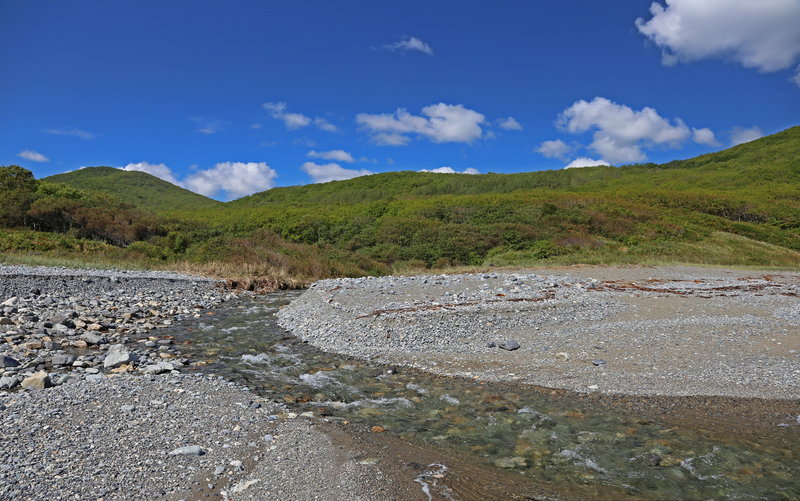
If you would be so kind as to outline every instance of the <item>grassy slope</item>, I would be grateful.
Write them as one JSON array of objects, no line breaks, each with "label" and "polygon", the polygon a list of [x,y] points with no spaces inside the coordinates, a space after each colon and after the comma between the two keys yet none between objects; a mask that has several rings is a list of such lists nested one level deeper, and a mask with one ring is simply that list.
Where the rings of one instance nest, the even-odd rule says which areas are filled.
[{"label": "grassy slope", "polygon": [[139,207],[159,213],[163,213],[179,210],[206,209],[221,203],[177,186],[146,173],[135,171],[125,171],[109,167],[90,167],[79,170],[47,177],[43,181],[67,184],[72,187],[81,189],[105,192]]},{"label": "grassy slope", "polygon": [[[358,251],[386,263],[422,258],[430,266],[443,256],[453,264],[466,261],[472,264],[496,254],[532,255],[577,262],[581,260],[640,261],[653,257],[680,260],[682,255],[694,262],[712,262],[718,253],[718,264],[737,262],[735,248],[748,246],[739,238],[722,238],[721,232],[796,251],[800,250],[800,126],[765,138],[719,152],[661,165],[650,164],[621,167],[599,167],[515,174],[455,175],[408,172],[387,173],[331,183],[272,189],[207,210],[183,213],[187,219],[208,222],[224,231],[243,234],[257,228],[268,227],[289,241],[329,244]],[[746,263],[773,262],[780,250],[753,253],[742,248]],[[527,252],[542,240],[568,247],[570,252]],[[785,263],[798,262],[794,251],[780,259]],[[696,244],[707,239],[711,243],[706,247]],[[728,251],[722,251],[722,240],[726,240]]]},{"label": "grassy slope", "polygon": [[[273,189],[224,204],[199,197],[207,202],[173,205],[177,188],[166,183],[168,196],[158,195],[159,207],[184,221],[190,245],[177,259],[190,269],[223,275],[284,277],[278,282],[289,284],[327,276],[408,271],[423,267],[565,264],[651,264],[684,263],[800,269],[800,126],[719,152],[661,165],[650,164],[620,167],[599,167],[515,174],[454,175],[407,172],[386,173],[331,183]],[[132,201],[124,176],[144,174],[97,167],[77,176],[93,185],[70,184],[77,187],[101,189]],[[86,243],[58,240],[51,245],[63,249],[55,254],[76,257],[87,254]],[[46,236],[16,234],[17,243],[6,250],[6,255],[26,242],[38,250]],[[112,262],[119,258],[114,248],[100,251]],[[85,172],[80,171],[47,179],[62,182],[57,178]],[[102,181],[109,174],[116,183]],[[101,250],[88,247],[88,255]],[[156,203],[146,199],[141,205]]]},{"label": "grassy slope", "polygon": [[272,189],[230,202],[225,206],[233,208],[254,207],[278,204],[305,205],[348,205],[365,202],[450,194],[457,195],[500,193],[537,189],[574,190],[588,192],[630,190],[666,190],[689,191],[699,189],[734,192],[738,195],[754,193],[783,198],[796,196],[800,185],[800,125],[758,140],[718,152],[661,165],[649,164],[618,167],[597,167],[513,174],[493,174],[473,175],[397,172],[361,177],[344,181]]}]

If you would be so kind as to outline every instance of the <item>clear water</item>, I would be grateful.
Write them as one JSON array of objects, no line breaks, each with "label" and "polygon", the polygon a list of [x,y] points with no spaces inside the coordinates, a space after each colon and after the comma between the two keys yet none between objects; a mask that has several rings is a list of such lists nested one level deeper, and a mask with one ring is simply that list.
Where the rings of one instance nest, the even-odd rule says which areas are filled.
[{"label": "clear water", "polygon": [[578,485],[608,486],[625,497],[650,499],[800,499],[800,422],[793,422],[762,439],[731,437],[722,441],[698,430],[677,428],[652,420],[643,420],[623,411],[593,408],[591,404],[513,387],[510,393],[499,386],[428,375],[402,369],[395,373],[386,367],[323,352],[297,340],[275,324],[274,313],[298,292],[280,292],[252,301],[228,304],[213,314],[166,331],[195,360],[209,361],[202,369],[243,382],[255,391],[288,404],[299,412],[310,411],[347,420],[365,427],[380,426],[403,438],[466,452],[495,466],[513,469],[536,480],[566,487]]}]

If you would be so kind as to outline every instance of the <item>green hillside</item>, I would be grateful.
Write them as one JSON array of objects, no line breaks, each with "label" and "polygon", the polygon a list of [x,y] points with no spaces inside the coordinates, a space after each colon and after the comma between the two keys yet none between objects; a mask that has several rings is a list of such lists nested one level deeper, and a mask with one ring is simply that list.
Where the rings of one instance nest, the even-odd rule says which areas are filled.
[{"label": "green hillside", "polygon": [[747,188],[769,193],[781,192],[795,193],[800,179],[800,126],[725,150],[685,160],[677,160],[663,165],[645,164],[616,167],[598,167],[567,169],[513,174],[487,174],[477,175],[395,172],[361,177],[349,180],[272,189],[227,203],[231,207],[256,207],[273,204],[314,205],[346,204],[422,196],[502,193],[543,188],[547,189],[584,191],[632,189],[645,190],[680,190],[709,189],[723,191],[734,191]]},{"label": "green hillside", "polygon": [[662,165],[649,164],[620,167],[598,167],[516,174],[459,175],[401,172],[373,175],[339,182],[274,189],[206,210],[180,213],[185,220],[204,223],[226,234],[246,234],[257,229],[268,229],[288,241],[350,250],[388,265],[437,267],[470,264],[553,262],[640,262],[651,258],[722,264],[769,264],[775,257],[755,257],[744,251],[739,258],[729,249],[744,246],[743,238],[789,251],[789,262],[796,262],[800,248],[800,126],[772,136],[709,155]]},{"label": "green hillside", "polygon": [[[87,260],[100,255],[109,262],[178,268],[287,286],[329,276],[353,276],[461,266],[520,266],[572,264],[652,264],[677,263],[800,269],[800,126],[786,131],[716,153],[660,165],[648,164],[619,167],[597,167],[527,173],[473,175],[394,172],[329,183],[273,189],[227,203],[217,203],[141,173],[98,167],[45,179],[107,192],[86,192],[58,184],[22,182],[14,200],[27,200],[28,208],[9,204],[5,224],[0,203],[0,226],[14,229],[0,235],[0,254]],[[25,169],[9,167],[10,179],[25,178]],[[107,193],[129,202],[138,202],[134,209]]]},{"label": "green hillside", "polygon": [[219,202],[177,186],[144,172],[123,170],[109,167],[90,167],[66,173],[55,175],[42,179],[47,182],[62,183],[74,188],[103,192],[144,209],[159,213],[164,213],[176,210],[209,208],[219,204]]}]

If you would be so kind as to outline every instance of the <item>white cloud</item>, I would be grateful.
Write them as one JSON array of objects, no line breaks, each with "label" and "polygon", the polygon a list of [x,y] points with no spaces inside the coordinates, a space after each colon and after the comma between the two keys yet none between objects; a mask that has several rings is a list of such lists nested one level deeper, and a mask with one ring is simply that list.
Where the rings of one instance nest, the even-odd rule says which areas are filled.
[{"label": "white cloud", "polygon": [[24,159],[35,162],[49,162],[49,158],[42,154],[33,150],[24,150],[17,155]]},{"label": "white cloud", "polygon": [[314,120],[314,124],[320,129],[324,131],[331,132],[335,132],[338,130],[336,126],[324,119],[317,116]]},{"label": "white cloud", "polygon": [[484,115],[466,108],[462,105],[450,105],[443,103],[439,103],[422,108],[422,116],[412,115],[404,109],[399,109],[393,114],[370,114],[362,113],[357,115],[356,120],[359,125],[373,134],[372,140],[377,144],[390,145],[403,145],[408,143],[409,139],[408,134],[426,137],[430,140],[437,143],[450,142],[471,142],[482,137],[483,133],[481,126],[485,121]]},{"label": "white cloud", "polygon": [[800,86],[800,66],[798,66],[795,74],[791,79],[791,81],[795,83],[799,88]]},{"label": "white cloud", "polygon": [[705,145],[710,146],[719,146],[719,143],[716,138],[714,133],[711,129],[707,128],[702,128],[698,129],[693,129],[692,138],[694,142]]},{"label": "white cloud", "polygon": [[221,131],[225,129],[227,122],[215,119],[209,119],[202,117],[190,117],[190,121],[191,120],[196,123],[198,127],[197,131],[203,134],[210,135],[214,134]]},{"label": "white cloud", "polygon": [[522,130],[523,128],[521,124],[513,117],[508,117],[499,121],[499,126],[504,129],[509,130]]},{"label": "white cloud", "polygon": [[734,127],[730,133],[730,137],[731,145],[733,146],[752,141],[760,138],[764,136],[763,131],[758,127],[745,128],[739,127]]},{"label": "white cloud", "polygon": [[397,133],[379,133],[372,136],[371,140],[377,145],[392,146],[404,146],[410,142],[410,137]]},{"label": "white cloud", "polygon": [[458,171],[448,166],[445,166],[437,168],[428,170],[429,169],[422,169],[418,172],[434,173],[451,174],[467,174],[471,175],[480,174],[478,170],[474,168],[467,168],[462,171]]},{"label": "white cloud", "polygon": [[321,164],[317,164],[313,162],[306,162],[300,168],[312,178],[313,183],[323,183],[338,180],[344,180],[367,175],[374,174],[373,172],[365,169],[346,169],[335,163]]},{"label": "white cloud", "polygon": [[792,0],[667,0],[665,6],[658,2],[652,3],[650,9],[652,19],[637,18],[636,23],[637,29],[662,49],[662,61],[666,65],[712,58],[732,59],[746,67],[768,72],[789,68],[800,55],[800,2]]},{"label": "white cloud", "polygon": [[601,159],[593,159],[586,157],[579,157],[574,160],[570,163],[564,167],[564,169],[575,168],[587,167],[598,166],[609,166],[609,163]]},{"label": "white cloud", "polygon": [[130,163],[120,169],[127,171],[139,171],[147,173],[173,184],[178,185],[180,184],[169,167],[163,163],[153,164],[146,162],[141,162],[137,163]]},{"label": "white cloud", "polygon": [[340,149],[338,150],[333,150],[320,152],[312,150],[307,153],[307,156],[314,158],[318,158],[326,160],[332,160],[342,162],[346,162],[350,163],[355,162],[354,158],[350,153]]},{"label": "white cloud", "polygon": [[263,104],[262,107],[271,114],[273,118],[283,121],[288,130],[293,130],[306,127],[313,124],[323,131],[334,132],[338,130],[336,126],[324,119],[319,117],[312,118],[300,113],[290,112],[287,111],[287,104],[284,102],[269,102]]},{"label": "white cloud", "polygon": [[[644,161],[647,157],[642,149],[646,147],[678,147],[692,136],[692,130],[679,118],[673,119],[672,123],[659,115],[655,109],[647,107],[637,111],[627,106],[618,104],[600,96],[591,101],[579,100],[562,112],[557,122],[559,127],[571,133],[581,133],[594,129],[593,141],[589,147],[602,156],[605,160],[615,164]],[[702,132],[699,137],[703,138],[708,133]]]},{"label": "white cloud", "polygon": [[557,158],[562,160],[566,159],[567,155],[571,152],[572,148],[562,140],[558,139],[559,140],[548,140],[541,143],[535,150],[537,152],[548,158]]},{"label": "white cloud", "polygon": [[181,184],[186,188],[209,197],[214,196],[222,192],[227,199],[236,198],[273,188],[277,172],[264,162],[222,162],[209,169],[196,172],[185,179]]},{"label": "white cloud", "polygon": [[262,124],[258,123],[254,123],[250,125],[250,129],[257,130],[262,128],[263,127]]},{"label": "white cloud", "polygon": [[75,128],[64,128],[62,129],[52,128],[50,129],[45,129],[44,133],[55,135],[59,135],[76,137],[87,140],[92,140],[96,135],[87,131]]},{"label": "white cloud", "polygon": [[416,51],[421,52],[430,56],[434,54],[432,49],[429,45],[418,38],[414,37],[408,37],[410,38],[396,42],[392,44],[384,45],[384,48],[394,51]]}]

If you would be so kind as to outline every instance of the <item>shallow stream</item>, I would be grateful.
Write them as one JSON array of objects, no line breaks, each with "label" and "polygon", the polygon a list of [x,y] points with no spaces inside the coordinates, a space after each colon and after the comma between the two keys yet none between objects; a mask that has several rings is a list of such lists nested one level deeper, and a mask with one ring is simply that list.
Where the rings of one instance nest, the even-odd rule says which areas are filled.
[{"label": "shallow stream", "polygon": [[256,392],[289,405],[297,412],[309,411],[400,436],[405,439],[470,454],[486,462],[487,467],[513,469],[533,480],[573,491],[575,486],[592,486],[635,498],[654,499],[800,499],[800,415],[764,436],[731,436],[722,440],[716,434],[690,427],[675,427],[655,419],[644,419],[623,409],[616,411],[574,398],[567,399],[541,391],[527,391],[524,386],[503,386],[429,375],[416,371],[390,368],[321,351],[294,338],[275,323],[274,313],[299,293],[279,292],[254,300],[234,302],[196,320],[161,332],[175,337],[175,343],[196,360],[209,360],[203,369],[244,383]]}]

